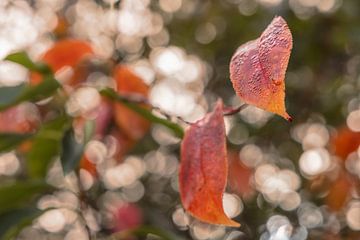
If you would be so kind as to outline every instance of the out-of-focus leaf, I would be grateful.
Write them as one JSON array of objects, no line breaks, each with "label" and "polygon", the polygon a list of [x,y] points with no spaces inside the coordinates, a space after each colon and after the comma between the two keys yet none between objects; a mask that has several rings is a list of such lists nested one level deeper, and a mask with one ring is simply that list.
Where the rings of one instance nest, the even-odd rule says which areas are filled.
[{"label": "out-of-focus leaf", "polygon": [[330,143],[331,143],[331,147],[335,154],[341,158],[341,159],[346,160],[349,154],[357,150],[360,145],[360,132],[356,132],[352,131],[346,126],[343,127],[339,129],[338,129],[337,133],[332,136]]},{"label": "out-of-focus leaf", "polygon": [[51,75],[46,75],[41,83],[35,86],[31,86],[26,84],[24,84],[14,87],[4,87],[0,88],[0,110],[3,110],[24,101],[38,101],[42,99],[46,98],[52,95],[60,86],[57,80]]},{"label": "out-of-focus leaf", "polygon": [[38,107],[36,105],[29,102],[24,102],[0,112],[0,133],[16,133],[21,134],[28,133],[32,133],[38,129],[41,123],[41,121]]},{"label": "out-of-focus leaf", "polygon": [[206,115],[204,118],[193,124],[186,131],[181,147],[181,159],[179,175],[180,194],[182,203],[185,209],[193,216],[205,222],[213,224],[219,224],[236,227],[240,226],[240,224],[228,218],[224,212],[222,201],[222,197],[225,189],[228,175],[228,168],[225,135],[225,127],[223,117],[223,103],[219,99],[213,112]]},{"label": "out-of-focus leaf", "polygon": [[[56,42],[40,59],[49,66],[51,70],[55,73],[64,67],[69,66],[73,68],[74,72],[72,78],[66,83],[73,85],[83,78],[84,74],[84,68],[77,68],[78,64],[83,61],[87,57],[92,55],[93,51],[91,45],[87,42],[75,39],[65,39]],[[37,85],[43,81],[40,75],[35,73],[30,76],[30,83],[33,85]]]},{"label": "out-of-focus leaf", "polygon": [[27,140],[34,136],[34,134],[28,134],[10,133],[0,133],[0,152],[12,150],[13,149],[20,144],[26,140]]},{"label": "out-of-focus leaf", "polygon": [[263,109],[278,114],[291,122],[291,118],[287,113],[285,107],[285,84],[284,79],[292,47],[292,36],[287,24],[282,17],[275,17],[259,38],[248,42],[240,46],[232,57],[230,65],[230,78],[237,95],[245,102],[256,106]]},{"label": "out-of-focus leaf", "polygon": [[351,198],[350,195],[352,184],[346,173],[342,172],[332,185],[330,187],[328,195],[326,197],[326,203],[330,210],[335,211],[340,211],[345,205],[348,199]]},{"label": "out-of-focus leaf", "polygon": [[182,240],[182,238],[180,238],[162,229],[157,228],[150,226],[142,226],[140,227],[124,231],[118,232],[112,235],[109,239],[110,240],[115,240],[130,239],[128,238],[132,236],[145,237],[149,235],[147,234],[153,234],[160,238],[158,239],[167,240]]},{"label": "out-of-focus leaf", "polygon": [[155,116],[150,110],[140,106],[136,103],[130,102],[127,98],[117,94],[114,90],[108,88],[100,91],[101,94],[113,100],[117,101],[121,103],[125,106],[130,109],[152,122],[160,124],[165,126],[172,130],[177,137],[182,138],[184,134],[182,127],[177,124],[165,119]]},{"label": "out-of-focus leaf", "polygon": [[61,155],[60,157],[62,166],[64,173],[64,175],[66,175],[76,168],[79,164],[84,152],[85,145],[84,143],[80,143],[76,140],[74,132],[72,128],[65,133],[65,134],[62,140],[62,148]]},{"label": "out-of-focus leaf", "polygon": [[[115,103],[114,110],[115,121],[119,127],[123,131],[131,138],[135,140],[138,140],[142,138],[150,128],[150,124],[149,120],[145,118],[138,113],[129,108],[121,103]],[[120,65],[115,68],[114,73],[114,78],[116,81],[116,89],[119,94],[137,94],[142,97],[146,98],[148,94],[149,89],[142,79],[132,72],[129,68],[125,66]],[[148,108],[150,107],[143,104],[142,107],[144,108]]]},{"label": "out-of-focus leaf", "polygon": [[21,84],[17,86],[5,87],[1,87],[0,90],[0,106],[6,105],[10,103],[15,102],[18,96],[20,96],[22,92],[26,89],[26,84]]},{"label": "out-of-focus leaf", "polygon": [[11,54],[6,57],[5,60],[11,61],[19,64],[32,71],[38,72],[44,74],[51,74],[51,70],[50,69],[46,64],[40,63],[34,63],[29,57],[26,52],[17,52],[12,54]]},{"label": "out-of-focus leaf", "polygon": [[253,173],[252,169],[249,168],[242,164],[239,158],[239,156],[238,152],[233,151],[229,151],[228,154],[229,169],[228,184],[231,190],[236,193],[240,195],[243,199],[250,199],[254,194],[254,190],[250,183],[251,178]]},{"label": "out-of-focus leaf", "polygon": [[54,158],[59,154],[61,144],[61,140],[63,136],[64,132],[70,125],[70,121],[66,116],[61,116],[49,122],[44,124],[33,141],[31,150],[27,153],[27,160],[28,172],[31,177],[36,177],[41,178],[45,176],[49,165]]},{"label": "out-of-focus leaf", "polygon": [[95,129],[96,126],[94,125],[96,124],[95,121],[91,120],[85,122],[84,131],[84,141],[85,143],[91,140],[92,136],[94,135]]},{"label": "out-of-focus leaf", "polygon": [[11,209],[18,207],[23,204],[27,204],[28,206],[30,200],[37,194],[41,193],[47,190],[51,189],[51,187],[43,181],[37,180],[29,180],[25,182],[14,182],[6,184],[2,184],[0,187],[0,214]]},{"label": "out-of-focus leaf", "polygon": [[33,220],[39,216],[42,212],[42,211],[36,208],[22,208],[20,209],[16,209],[9,211],[5,212],[2,214],[0,214],[0,239],[7,240],[14,239],[20,232],[23,228],[31,224]]}]

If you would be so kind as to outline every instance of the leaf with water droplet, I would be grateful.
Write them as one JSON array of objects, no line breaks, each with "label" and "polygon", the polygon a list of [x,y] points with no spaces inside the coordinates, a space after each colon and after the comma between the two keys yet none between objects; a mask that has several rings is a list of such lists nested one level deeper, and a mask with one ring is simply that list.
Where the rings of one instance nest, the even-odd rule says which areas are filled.
[{"label": "leaf with water droplet", "polygon": [[222,202],[222,198],[226,184],[228,172],[228,168],[225,137],[225,127],[223,117],[223,103],[219,99],[213,112],[208,114],[202,119],[190,126],[185,133],[181,148],[181,162],[179,174],[179,180],[181,200],[184,207],[189,213],[198,219],[205,222],[215,224],[219,224],[236,227],[240,226],[240,224],[228,218],[224,212]]},{"label": "leaf with water droplet", "polygon": [[230,64],[230,78],[237,95],[245,102],[260,108],[279,115],[290,121],[293,119],[286,113],[285,104],[285,75],[292,47],[292,36],[287,24],[282,17],[275,17],[259,38],[248,42],[240,46],[232,57]]}]

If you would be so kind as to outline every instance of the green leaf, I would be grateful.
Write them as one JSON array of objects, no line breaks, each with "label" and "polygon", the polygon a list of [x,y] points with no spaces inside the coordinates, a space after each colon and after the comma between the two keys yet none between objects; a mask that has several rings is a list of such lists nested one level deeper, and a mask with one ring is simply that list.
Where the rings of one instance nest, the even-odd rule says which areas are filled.
[{"label": "green leaf", "polygon": [[183,128],[179,125],[166,119],[161,118],[156,116],[149,110],[140,106],[136,103],[131,102],[126,98],[120,95],[119,95],[113,90],[109,88],[107,88],[100,91],[100,94],[107,97],[111,99],[119,102],[140,115],[149,121],[163,125],[172,130],[177,137],[182,138],[184,134]]},{"label": "green leaf", "polygon": [[5,87],[1,87],[0,90],[0,107],[3,106],[10,105],[9,103],[17,102],[16,101],[17,99],[25,89],[27,85],[25,84],[21,84],[17,86]]},{"label": "green leaf", "polygon": [[24,101],[38,101],[46,98],[50,96],[61,86],[55,78],[51,75],[46,75],[41,83],[33,86],[27,84],[23,84],[15,87],[4,87],[0,88],[0,111],[15,105]]},{"label": "green leaf", "polygon": [[45,64],[41,63],[34,63],[29,57],[26,52],[17,52],[12,54],[11,54],[6,57],[5,60],[11,61],[19,64],[32,71],[35,71],[44,74],[51,74],[52,72],[50,68]]},{"label": "green leaf", "polygon": [[7,240],[13,239],[20,233],[23,228],[31,224],[33,220],[41,215],[42,211],[36,208],[22,208],[20,209],[16,209],[0,214],[0,239]]},{"label": "green leaf", "polygon": [[91,139],[94,134],[96,125],[94,124],[96,124],[94,120],[89,120],[85,122],[84,131],[84,142],[86,143],[91,140]]},{"label": "green leaf", "polygon": [[9,151],[13,149],[20,144],[26,140],[27,140],[34,136],[34,134],[28,134],[10,133],[0,133],[0,152]]},{"label": "green leaf", "polygon": [[43,178],[46,174],[48,167],[52,161],[60,152],[61,140],[63,136],[65,129],[69,128],[70,124],[70,119],[65,116],[61,116],[57,118],[44,124],[36,136],[33,141],[31,150],[28,152],[27,157],[28,172],[31,177],[38,178]]},{"label": "green leaf", "polygon": [[85,145],[84,143],[80,143],[76,140],[74,132],[72,128],[70,128],[65,134],[62,141],[62,145],[61,158],[60,156],[62,167],[63,167],[64,175],[66,175],[76,168],[79,164],[84,152]]},{"label": "green leaf", "polygon": [[25,182],[13,182],[1,185],[0,190],[0,213],[4,213],[4,212],[18,207],[24,204],[28,205],[29,203],[34,197],[37,194],[45,191],[51,189],[51,186],[40,180],[29,180]]}]

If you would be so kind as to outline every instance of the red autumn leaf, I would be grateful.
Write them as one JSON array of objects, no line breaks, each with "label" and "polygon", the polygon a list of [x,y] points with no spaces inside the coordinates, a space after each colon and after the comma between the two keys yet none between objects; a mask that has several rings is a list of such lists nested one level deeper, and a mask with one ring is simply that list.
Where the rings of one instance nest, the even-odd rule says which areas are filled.
[{"label": "red autumn leaf", "polygon": [[[68,66],[74,68],[85,59],[89,56],[93,54],[93,50],[90,44],[84,41],[72,39],[67,39],[56,42],[54,46],[47,51],[41,58],[40,60],[49,65],[52,70],[55,73],[64,67]],[[40,74],[36,73],[32,73],[30,80],[31,84],[37,84],[41,82],[42,78]],[[73,76],[77,76],[71,78],[69,84],[71,85],[75,83],[79,74],[75,70]]]},{"label": "red autumn leaf", "polygon": [[230,78],[237,95],[245,102],[260,108],[279,115],[290,121],[291,117],[287,113],[285,107],[285,84],[284,79],[292,47],[292,36],[287,24],[282,17],[275,17],[259,38],[248,42],[240,46],[232,57],[230,64]]},{"label": "red autumn leaf", "polygon": [[98,176],[97,171],[96,164],[92,163],[94,162],[89,161],[85,154],[84,154],[81,160],[79,166],[80,164],[80,168],[85,170],[89,172],[93,177],[97,177]]},{"label": "red autumn leaf", "polygon": [[340,157],[344,160],[346,160],[347,156],[351,153],[357,150],[360,145],[360,132],[355,132],[351,131],[348,127],[345,126],[338,130],[337,134],[332,137],[331,142],[331,146],[335,154]]},{"label": "red autumn leaf", "polygon": [[25,133],[34,132],[38,128],[40,124],[40,117],[38,112],[38,108],[34,105],[25,103],[12,107],[0,113],[0,132],[4,132]]},{"label": "red autumn leaf", "polygon": [[191,215],[205,222],[215,224],[219,224],[236,227],[240,226],[240,224],[230,219],[225,215],[222,203],[222,198],[226,184],[228,172],[228,168],[225,137],[225,129],[223,117],[223,104],[219,99],[213,112],[206,115],[204,118],[193,124],[186,131],[181,147],[181,163],[179,175],[179,180],[181,200],[184,207]]},{"label": "red autumn leaf", "polygon": [[[122,131],[131,138],[135,140],[141,139],[146,133],[150,127],[150,122],[132,110],[120,103],[116,103],[114,108],[115,114],[115,119],[118,126]],[[116,81],[117,87],[117,93],[124,95],[137,95],[143,98],[148,96],[148,87],[141,78],[134,74],[131,70],[124,66],[117,66],[114,72],[114,77]]]},{"label": "red autumn leaf", "polygon": [[130,203],[121,203],[117,208],[113,214],[113,222],[114,226],[113,228],[114,232],[117,232],[125,230],[133,229],[140,226],[142,224],[143,220],[143,215],[141,210],[137,205]]}]

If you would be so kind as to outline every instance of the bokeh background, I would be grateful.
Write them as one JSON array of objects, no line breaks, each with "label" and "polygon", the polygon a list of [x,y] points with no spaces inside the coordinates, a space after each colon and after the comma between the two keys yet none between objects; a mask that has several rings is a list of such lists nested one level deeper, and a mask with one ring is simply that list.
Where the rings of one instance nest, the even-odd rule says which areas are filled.
[{"label": "bokeh background", "polygon": [[[116,140],[110,137],[88,143],[86,153],[95,157],[99,175],[95,177],[84,170],[81,175],[86,188],[99,208],[87,208],[83,219],[78,216],[80,204],[72,184],[74,176],[63,177],[58,160],[48,173],[47,181],[58,189],[54,192],[36,197],[38,209],[48,209],[21,232],[17,239],[88,239],[84,222],[98,240],[110,235],[114,228],[119,230],[150,225],[173,234],[180,239],[223,239],[230,240],[256,239],[267,240],[344,239],[355,240],[360,238],[360,2],[356,0],[225,0],[219,1],[185,0],[0,0],[0,60],[15,51],[26,50],[32,59],[37,60],[59,39],[76,38],[91,42],[99,60],[127,65],[150,86],[149,97],[150,103],[173,117],[180,124],[187,126],[180,118],[192,123],[212,109],[212,105],[220,96],[227,105],[236,106],[242,102],[234,94],[229,77],[229,63],[232,55],[241,44],[258,37],[277,14],[286,20],[293,35],[294,44],[286,77],[286,106],[294,121],[289,123],[279,117],[251,106],[236,115],[225,118],[228,141],[230,166],[228,187],[224,196],[224,206],[227,214],[242,223],[239,229],[205,224],[189,216],[181,207],[178,191],[177,174],[179,162],[179,140],[164,127],[154,124],[147,135],[138,141],[135,147],[120,158],[111,154]],[[22,178],[24,161],[15,150],[0,154],[0,184]],[[14,86],[29,80],[29,73],[25,68],[7,61],[0,61],[0,86]],[[96,94],[89,87],[73,93],[75,100],[66,104],[70,114],[98,106]],[[93,68],[86,81],[107,84],[110,76]],[[38,119],[38,115],[35,104],[24,102],[22,118]],[[142,239],[157,239],[152,233]],[[67,71],[61,71],[56,77],[63,78]],[[120,240],[130,238],[117,236]]]}]

